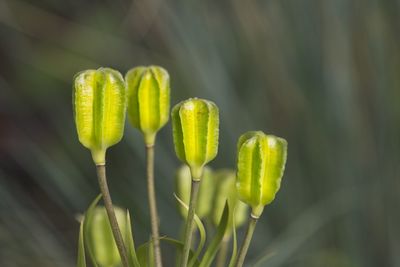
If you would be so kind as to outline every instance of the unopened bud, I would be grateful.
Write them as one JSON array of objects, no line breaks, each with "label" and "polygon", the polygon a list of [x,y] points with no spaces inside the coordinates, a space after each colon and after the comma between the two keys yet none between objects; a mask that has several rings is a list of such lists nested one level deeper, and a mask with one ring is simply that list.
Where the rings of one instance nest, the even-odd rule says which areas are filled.
[{"label": "unopened bud", "polygon": [[231,233],[230,232],[232,225],[231,225],[234,219],[235,228],[242,226],[245,222],[247,218],[248,210],[248,206],[244,203],[240,201],[237,194],[235,185],[236,177],[236,173],[232,170],[219,170],[214,172],[214,177],[216,184],[215,194],[213,203],[212,220],[215,225],[219,225],[226,202],[228,202],[230,214],[229,213],[230,218],[227,233]]},{"label": "unopened bud", "polygon": [[176,153],[179,159],[190,167],[193,180],[199,181],[201,177],[203,166],[215,158],[218,150],[219,124],[219,113],[218,108],[213,102],[202,99],[193,98],[181,102],[174,107],[172,111],[173,132],[175,148]]},{"label": "unopened bud", "polygon": [[170,97],[170,81],[168,72],[161,67],[155,66],[144,67],[142,66],[131,69],[126,75],[125,78],[127,87],[128,101],[128,116],[129,120],[133,126],[141,131],[144,136],[146,145],[154,145],[156,133],[169,121]]},{"label": "unopened bud", "polygon": [[125,84],[123,78],[119,72],[108,68],[101,68],[97,70],[88,70],[80,72],[74,76],[73,97],[73,107],[76,126],[79,139],[84,146],[91,150],[93,159],[96,165],[100,165],[105,164],[105,155],[107,148],[119,142],[122,138],[124,129],[126,105]]},{"label": "unopened bud", "polygon": [[252,207],[252,217],[259,217],[263,210],[264,206],[272,202],[280,187],[281,181],[283,175],[286,162],[287,152],[287,143],[284,139],[271,135],[267,135],[260,131],[255,132],[247,132],[240,137],[238,142],[237,175],[237,180],[236,185],[238,194],[240,199]]},{"label": "unopened bud", "polygon": [[[201,219],[210,214],[212,207],[213,193],[215,189],[214,182],[214,178],[212,174],[212,170],[205,166],[203,174],[200,185],[197,202],[196,209],[196,215]],[[186,165],[182,165],[177,171],[175,177],[175,186],[177,195],[185,204],[189,205],[191,185],[192,182],[190,168]],[[188,211],[181,206],[183,205],[178,205],[179,211],[184,218]]]},{"label": "unopened bud", "polygon": [[[120,266],[122,262],[115,242],[110,224],[108,218],[105,207],[101,206],[97,206],[93,211],[87,223],[85,235],[87,243],[87,247],[92,254],[94,259],[99,266]],[[122,236],[127,236],[127,216],[126,211],[118,207],[114,207],[115,213]]]}]

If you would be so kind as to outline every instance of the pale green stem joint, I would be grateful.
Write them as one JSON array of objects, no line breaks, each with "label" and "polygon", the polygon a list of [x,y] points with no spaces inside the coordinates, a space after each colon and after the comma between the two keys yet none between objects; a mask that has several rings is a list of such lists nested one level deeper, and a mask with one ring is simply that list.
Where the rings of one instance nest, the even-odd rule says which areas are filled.
[{"label": "pale green stem joint", "polygon": [[264,206],[260,205],[252,208],[251,217],[258,219],[261,215],[264,209]]},{"label": "pale green stem joint", "polygon": [[190,167],[192,178],[192,180],[195,181],[199,182],[202,176],[204,167],[203,166],[199,167],[191,167],[193,166]]},{"label": "pale green stem joint", "polygon": [[144,140],[146,147],[150,147],[155,145],[155,142],[157,133],[155,132],[153,133],[145,133],[143,134]]},{"label": "pale green stem joint", "polygon": [[105,159],[106,151],[105,149],[92,149],[91,152],[93,160],[96,165],[96,166],[101,165],[105,165],[106,161]]}]

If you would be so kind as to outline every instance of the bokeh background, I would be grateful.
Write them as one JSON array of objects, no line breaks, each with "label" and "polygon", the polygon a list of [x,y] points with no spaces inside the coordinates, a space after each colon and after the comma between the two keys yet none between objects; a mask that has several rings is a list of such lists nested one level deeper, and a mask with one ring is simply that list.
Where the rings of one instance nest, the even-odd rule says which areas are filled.
[{"label": "bokeh background", "polygon": [[[83,212],[99,191],[90,153],[78,142],[73,121],[71,105],[71,84],[73,74],[84,69],[108,66],[125,72],[133,66],[155,64],[168,68],[172,79],[172,104],[192,96],[210,99],[219,104],[221,115],[221,139],[218,156],[211,164],[213,168],[235,167],[236,139],[245,131],[258,129],[284,137],[289,141],[288,163],[281,189],[275,202],[267,207],[257,229],[248,257],[248,266],[290,266],[353,267],[400,266],[400,2],[396,0],[337,0],[333,1],[305,0],[163,1],[159,0],[141,1],[113,0],[93,1],[29,0],[0,0],[0,267],[75,266],[78,226],[76,215]],[[123,141],[108,151],[110,187],[115,203],[130,209],[137,243],[147,242],[150,230],[145,186],[144,151],[141,135],[127,124]],[[173,151],[171,127],[169,123],[159,134],[156,150],[156,181],[162,234],[178,237],[181,222],[173,195],[173,173],[179,163]],[[174,257],[166,248],[165,256],[169,262]],[[240,229],[239,240],[244,235]]]}]

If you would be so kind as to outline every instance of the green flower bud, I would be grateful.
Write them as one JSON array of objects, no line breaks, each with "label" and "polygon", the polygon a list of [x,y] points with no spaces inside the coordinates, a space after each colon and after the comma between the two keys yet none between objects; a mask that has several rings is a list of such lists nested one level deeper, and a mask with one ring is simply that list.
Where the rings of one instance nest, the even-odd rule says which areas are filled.
[{"label": "green flower bud", "polygon": [[77,73],[74,78],[73,93],[73,105],[74,115],[78,136],[81,143],[86,147],[91,150],[93,159],[96,165],[100,165],[105,164],[105,154],[107,148],[119,142],[123,136],[125,117],[126,103],[125,86],[123,78],[119,72],[108,68],[101,68],[97,70],[88,70]]},{"label": "green flower bud", "polygon": [[234,219],[236,229],[241,226],[246,222],[248,210],[248,206],[244,203],[239,200],[236,189],[235,185],[236,177],[236,173],[231,170],[220,170],[215,172],[214,173],[214,178],[216,182],[216,187],[214,197],[213,205],[212,220],[215,225],[219,225],[226,201],[227,201],[230,208],[230,218],[227,233],[231,233],[232,221],[232,216]]},{"label": "green flower bud", "polygon": [[218,108],[213,102],[202,99],[192,98],[179,103],[173,108],[172,112],[173,132],[175,148],[176,153],[179,159],[190,166],[193,180],[198,181],[201,177],[203,166],[216,157],[218,149],[219,125],[219,113]]},{"label": "green flower bud", "polygon": [[[108,218],[105,207],[101,206],[97,206],[93,211],[91,215],[88,219],[85,236],[87,243],[88,250],[93,254],[93,258],[99,266],[119,266],[122,264],[118,250],[115,242],[110,224]],[[127,236],[127,216],[126,211],[118,207],[114,207],[115,212],[122,236]]]},{"label": "green flower bud", "polygon": [[287,143],[284,139],[271,135],[267,135],[260,131],[255,132],[247,132],[240,137],[238,142],[237,175],[237,180],[236,185],[239,197],[243,201],[252,207],[252,216],[259,217],[263,210],[264,206],[270,203],[274,200],[276,194],[280,187],[281,181],[284,171],[287,154]]},{"label": "green flower bud", "polygon": [[[213,195],[214,189],[214,181],[211,168],[205,167],[203,173],[202,179],[201,180],[196,208],[196,212],[197,216],[201,219],[209,214],[212,206]],[[186,165],[182,165],[177,171],[175,177],[175,187],[177,196],[186,204],[189,205],[191,185],[191,181],[192,183],[190,168]],[[186,217],[187,211],[185,208],[178,204],[178,208],[180,213],[182,217]]]},{"label": "green flower bud", "polygon": [[127,87],[128,99],[128,116],[131,123],[134,127],[139,129],[143,133],[146,145],[153,145],[155,140],[156,133],[169,121],[170,95],[170,81],[168,72],[163,68],[156,66],[150,66],[148,67],[137,67],[130,70],[125,77]]}]

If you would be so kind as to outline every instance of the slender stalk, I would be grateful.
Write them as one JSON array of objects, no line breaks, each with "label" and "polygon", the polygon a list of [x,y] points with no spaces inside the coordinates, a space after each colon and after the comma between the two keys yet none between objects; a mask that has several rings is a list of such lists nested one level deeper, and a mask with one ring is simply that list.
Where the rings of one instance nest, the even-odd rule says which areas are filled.
[{"label": "slender stalk", "polygon": [[121,232],[117,221],[112,202],[107,183],[106,172],[105,165],[96,165],[98,180],[104,203],[107,213],[113,234],[116,243],[121,259],[122,263],[124,267],[129,267],[128,259],[126,249],[123,240]]},{"label": "slender stalk", "polygon": [[158,215],[157,211],[156,198],[154,180],[154,145],[146,145],[146,153],[147,175],[147,181],[148,197],[150,212],[151,225],[153,245],[154,249],[155,263],[156,267],[162,267],[162,260],[160,246],[158,223]]},{"label": "slender stalk", "polygon": [[216,265],[216,267],[224,267],[226,262],[226,259],[228,251],[228,247],[230,240],[230,235],[225,235],[222,241],[220,249],[218,255]]},{"label": "slender stalk", "polygon": [[188,261],[192,238],[194,223],[195,208],[196,206],[198,193],[199,189],[200,181],[193,181],[192,179],[191,192],[189,206],[188,216],[187,217],[185,229],[184,244],[183,252],[182,254],[180,267],[186,267]]},{"label": "slender stalk", "polygon": [[256,225],[258,218],[256,218],[252,216],[250,216],[250,220],[249,221],[247,230],[241,247],[239,253],[235,267],[242,267],[252,238]]}]

